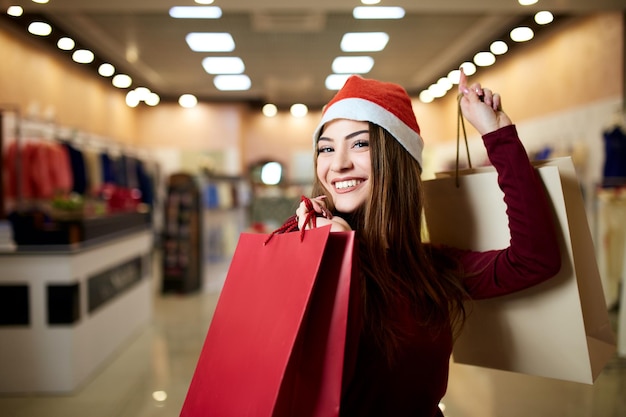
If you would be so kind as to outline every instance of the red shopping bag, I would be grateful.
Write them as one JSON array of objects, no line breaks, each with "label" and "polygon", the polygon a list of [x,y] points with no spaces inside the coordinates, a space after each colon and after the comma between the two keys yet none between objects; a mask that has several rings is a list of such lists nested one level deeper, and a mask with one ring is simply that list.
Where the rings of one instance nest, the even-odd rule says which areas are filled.
[{"label": "red shopping bag", "polygon": [[[329,227],[306,230],[303,240],[298,232],[274,235],[266,245],[267,234],[245,234],[241,235],[181,412],[181,417],[215,416],[224,417],[339,416],[343,368],[352,365],[343,362],[345,350],[356,346],[346,346],[347,333],[357,328],[352,322],[358,296],[354,277],[354,232],[330,233]],[[357,340],[349,335],[347,340]]]}]

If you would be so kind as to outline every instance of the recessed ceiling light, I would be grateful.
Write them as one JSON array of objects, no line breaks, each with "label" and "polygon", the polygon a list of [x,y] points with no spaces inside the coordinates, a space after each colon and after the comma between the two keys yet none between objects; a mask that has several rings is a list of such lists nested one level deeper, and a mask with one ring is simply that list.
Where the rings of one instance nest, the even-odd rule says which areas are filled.
[{"label": "recessed ceiling light", "polygon": [[75,45],[75,41],[72,39],[68,37],[63,37],[59,39],[57,43],[57,47],[62,50],[68,51],[74,49]]},{"label": "recessed ceiling light", "polygon": [[41,22],[35,21],[37,22],[33,22],[28,26],[28,30],[31,34],[39,36],[48,36],[52,32],[52,28],[49,24],[42,22]]},{"label": "recessed ceiling light", "polygon": [[419,99],[424,103],[431,103],[433,100],[434,102],[434,97],[432,95],[428,90],[423,90],[419,95]]},{"label": "recessed ceiling light", "polygon": [[447,90],[440,85],[435,83],[429,86],[428,90],[431,95],[435,98],[439,98],[444,96],[447,92]]},{"label": "recessed ceiling light", "polygon": [[527,6],[535,4],[539,1],[537,0],[518,0],[518,3],[523,6]]},{"label": "recessed ceiling light", "polygon": [[83,64],[87,64],[92,62],[95,58],[94,54],[92,51],[84,49],[78,49],[72,54],[72,58],[75,62]]},{"label": "recessed ceiling light", "polygon": [[112,76],[115,72],[115,67],[112,65],[108,63],[104,63],[99,66],[98,71],[99,74],[104,77],[108,77]]},{"label": "recessed ceiling light", "polygon": [[267,117],[273,117],[277,115],[278,111],[277,106],[273,104],[269,103],[263,106],[262,110],[263,114]]},{"label": "recessed ceiling light", "polygon": [[230,33],[193,32],[186,35],[186,41],[191,49],[196,52],[232,52],[235,48],[235,41]]},{"label": "recessed ceiling light", "polygon": [[451,71],[450,71],[447,76],[448,80],[453,84],[459,84],[460,78],[460,70],[456,69]]},{"label": "recessed ceiling light", "polygon": [[139,100],[144,101],[149,97],[152,92],[146,87],[138,87],[134,89],[134,90],[138,96]]},{"label": "recessed ceiling light", "polygon": [[128,88],[132,83],[132,78],[129,76],[125,74],[118,74],[113,77],[112,82],[113,85],[118,88]]},{"label": "recessed ceiling light", "polygon": [[341,50],[346,52],[380,51],[384,49],[389,39],[389,35],[384,32],[353,32],[344,34],[344,35],[341,41]]},{"label": "recessed ceiling light", "polygon": [[401,7],[381,7],[376,6],[372,7],[355,7],[353,10],[353,17],[356,19],[402,19],[405,15],[405,10]]},{"label": "recessed ceiling light", "polygon": [[554,19],[554,17],[551,12],[547,11],[541,11],[536,13],[534,19],[537,24],[542,25],[548,24],[552,22]]},{"label": "recessed ceiling light", "polygon": [[503,41],[498,40],[500,41],[494,41],[490,46],[490,50],[493,54],[497,55],[501,55],[507,52],[508,50],[508,45]]},{"label": "recessed ceiling light", "polygon": [[250,78],[246,75],[217,75],[213,81],[216,88],[221,91],[240,91],[249,90],[251,86],[251,82]]},{"label": "recessed ceiling light", "polygon": [[31,0],[35,3],[41,4],[45,4],[49,2],[49,0]]},{"label": "recessed ceiling light", "polygon": [[328,90],[340,90],[343,86],[351,74],[332,74],[327,77],[325,81],[325,85]]},{"label": "recessed ceiling light", "polygon": [[334,73],[343,74],[364,74],[369,72],[372,68],[374,64],[374,59],[369,56],[341,56],[334,59],[332,65],[332,69]]},{"label": "recessed ceiling light", "polygon": [[23,8],[20,6],[9,6],[7,10],[7,14],[11,16],[16,17],[22,16],[23,12]]},{"label": "recessed ceiling light", "polygon": [[213,0],[195,0],[195,3],[200,4],[206,5],[211,4],[215,1]]},{"label": "recessed ceiling light", "polygon": [[446,77],[441,77],[437,82],[438,85],[443,88],[446,92],[450,90],[453,86],[453,83]]},{"label": "recessed ceiling light", "polygon": [[202,60],[202,65],[206,72],[210,74],[242,74],[245,70],[245,66],[241,58],[237,57],[207,57]]},{"label": "recessed ceiling light", "polygon": [[175,6],[170,8],[169,13],[170,17],[174,18],[187,19],[219,19],[222,15],[222,11],[220,7],[212,6]]},{"label": "recessed ceiling light", "polygon": [[128,106],[133,108],[138,106],[138,105],[140,101],[139,97],[136,91],[134,90],[130,90],[126,95],[125,101]]},{"label": "recessed ceiling light", "polygon": [[470,62],[465,62],[459,66],[462,68],[465,75],[469,76],[475,74],[477,70],[477,69],[474,63]]},{"label": "recessed ceiling light", "polygon": [[153,92],[145,99],[145,103],[150,106],[155,106],[159,104],[160,102],[160,96],[157,94]]},{"label": "recessed ceiling light", "polygon": [[510,32],[510,36],[513,41],[518,42],[524,42],[529,40],[533,38],[534,37],[534,33],[531,28],[527,27],[517,27]]},{"label": "recessed ceiling light", "polygon": [[181,107],[187,108],[191,108],[195,107],[198,103],[197,99],[194,95],[190,94],[184,94],[179,97],[179,98],[178,102]]},{"label": "recessed ceiling light", "polygon": [[305,104],[297,103],[293,104],[290,108],[290,112],[292,116],[299,118],[306,116],[308,112],[308,108]]},{"label": "recessed ceiling light", "polygon": [[474,57],[474,63],[479,66],[483,67],[492,65],[495,63],[496,59],[494,55],[490,52],[478,52]]}]

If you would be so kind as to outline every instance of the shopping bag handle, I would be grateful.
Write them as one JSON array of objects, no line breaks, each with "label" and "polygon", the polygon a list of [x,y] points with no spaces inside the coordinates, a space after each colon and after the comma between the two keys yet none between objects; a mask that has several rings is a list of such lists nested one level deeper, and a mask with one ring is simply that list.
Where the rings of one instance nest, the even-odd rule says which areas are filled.
[{"label": "shopping bag handle", "polygon": [[456,152],[455,175],[455,182],[457,189],[460,186],[459,181],[459,170],[460,148],[460,132],[462,128],[464,143],[465,141],[466,152],[469,168],[472,168],[472,165],[470,156],[466,130],[463,116],[461,106],[461,100],[463,96],[462,93],[458,95],[457,100],[458,103],[457,108],[458,117],[457,118],[457,136],[456,140],[457,144]]},{"label": "shopping bag handle", "polygon": [[[264,243],[265,246],[272,238],[276,234],[286,233],[296,231],[298,230],[298,217],[295,215],[293,215],[287,219],[284,224],[277,229],[270,233]],[[316,213],[313,207],[311,200],[305,196],[301,196],[301,202],[304,202],[308,210],[304,223],[305,225],[311,222],[313,227],[317,227],[316,220]],[[304,237],[305,229],[304,227],[300,232],[300,240],[302,241]]]}]

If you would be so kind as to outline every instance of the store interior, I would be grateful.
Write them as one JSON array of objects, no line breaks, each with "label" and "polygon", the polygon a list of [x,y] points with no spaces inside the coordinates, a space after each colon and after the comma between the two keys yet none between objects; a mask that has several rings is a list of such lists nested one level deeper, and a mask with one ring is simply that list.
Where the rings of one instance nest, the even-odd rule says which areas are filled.
[{"label": "store interior", "polygon": [[[257,101],[201,100],[191,109],[165,99],[156,106],[128,106],[127,93],[79,66],[3,17],[0,21],[0,76],[0,148],[3,157],[0,178],[0,414],[7,417],[58,416],[162,417],[179,415],[241,233],[272,233],[295,211],[302,195],[309,195],[313,174],[312,134],[322,110],[312,104],[307,115],[298,118],[281,108],[273,118],[263,115]],[[615,351],[589,384],[451,362],[448,390],[440,405],[446,417],[515,417],[519,416],[618,417],[626,413],[626,3],[620,9],[580,12],[562,16],[562,20],[491,67],[481,68],[472,78],[501,92],[505,108],[514,121],[532,161],[569,156],[574,165],[594,253],[579,258],[596,265],[602,291],[601,298],[615,336]],[[450,93],[428,104],[414,94],[413,106],[427,144],[424,153],[424,180],[434,179],[436,172],[453,170],[459,151],[456,94]],[[469,127],[465,138],[474,168],[488,164],[480,136]],[[467,164],[464,148],[459,158]]]}]

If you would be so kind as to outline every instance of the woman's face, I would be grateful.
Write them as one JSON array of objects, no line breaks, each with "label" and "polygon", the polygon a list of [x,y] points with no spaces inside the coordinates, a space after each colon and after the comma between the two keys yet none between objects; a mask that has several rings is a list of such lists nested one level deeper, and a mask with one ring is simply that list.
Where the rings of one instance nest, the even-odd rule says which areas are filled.
[{"label": "woman's face", "polygon": [[327,123],[323,129],[317,144],[317,176],[322,185],[330,192],[336,208],[340,213],[351,213],[364,203],[369,196],[370,188],[371,165],[369,149],[369,123],[365,122],[340,119]]}]

